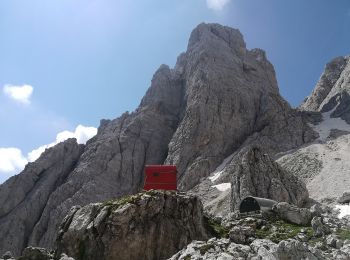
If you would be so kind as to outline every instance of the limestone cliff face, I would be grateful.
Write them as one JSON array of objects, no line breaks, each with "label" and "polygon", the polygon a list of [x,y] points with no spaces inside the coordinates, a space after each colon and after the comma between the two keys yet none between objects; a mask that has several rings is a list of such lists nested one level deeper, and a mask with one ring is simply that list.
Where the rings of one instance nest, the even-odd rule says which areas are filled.
[{"label": "limestone cliff face", "polygon": [[301,115],[291,109],[289,105],[279,94],[274,68],[267,59],[264,51],[259,49],[247,50],[241,33],[234,29],[215,24],[201,24],[192,32],[189,42],[187,52],[181,55],[175,69],[184,74],[185,96],[186,103],[184,115],[169,145],[169,152],[166,162],[176,164],[180,173],[179,179],[181,188],[187,190],[198,184],[201,178],[206,177],[229,155],[239,148],[245,141],[254,142],[258,141],[265,146],[268,151],[273,153],[279,151],[294,148],[312,139],[313,133],[303,121]]},{"label": "limestone cliff face", "polygon": [[[145,164],[155,164],[170,163],[177,165],[179,173],[179,185],[181,190],[188,190],[200,183],[202,177],[206,177],[229,155],[249,144],[259,144],[272,154],[297,147],[313,139],[315,135],[300,113],[292,110],[286,101],[280,96],[273,67],[261,49],[247,50],[242,36],[238,30],[216,24],[201,24],[192,31],[186,52],[180,55],[174,69],[163,64],[155,74],[150,87],[137,109],[131,113],[126,113],[114,120],[102,120],[97,135],[86,143],[84,150],[70,157],[73,163],[69,167],[58,170],[47,168],[46,173],[50,176],[54,170],[58,180],[47,193],[43,203],[38,199],[27,203],[28,196],[46,189],[47,185],[36,186],[19,196],[12,196],[13,183],[9,181],[0,186],[1,199],[7,197],[9,201],[0,208],[0,212],[5,212],[0,217],[0,237],[6,237],[6,242],[0,245],[0,253],[10,250],[18,255],[25,246],[32,245],[50,248],[53,244],[60,223],[71,207],[110,199],[137,192],[143,185],[143,168]],[[24,227],[9,233],[6,222],[14,223],[19,215],[26,215],[29,208],[35,208],[35,221],[28,224],[26,219]],[[32,178],[26,169],[17,178],[23,179]],[[60,161],[56,158],[51,158],[51,165]],[[44,155],[35,163],[40,165]],[[18,202],[22,202],[24,207],[17,207]]]}]

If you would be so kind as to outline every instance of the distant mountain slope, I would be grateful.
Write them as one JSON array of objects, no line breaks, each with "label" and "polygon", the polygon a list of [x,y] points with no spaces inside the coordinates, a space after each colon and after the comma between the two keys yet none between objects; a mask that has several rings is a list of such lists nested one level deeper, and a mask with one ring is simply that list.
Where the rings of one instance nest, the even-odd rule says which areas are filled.
[{"label": "distant mountain slope", "polygon": [[[142,188],[143,178],[143,168],[145,164],[153,164],[172,163],[178,165],[180,189],[188,190],[199,184],[203,178],[208,177],[229,155],[233,159],[240,149],[251,144],[261,145],[271,154],[292,149],[311,141],[317,136],[300,112],[293,110],[285,100],[280,96],[273,66],[267,59],[264,51],[259,49],[247,50],[242,35],[238,30],[216,24],[199,24],[191,34],[187,51],[180,55],[173,70],[163,64],[154,75],[151,86],[142,100],[139,107],[132,113],[126,113],[114,120],[102,120],[96,136],[87,142],[86,146],[78,149],[72,141],[55,146],[30,165],[18,176],[12,178],[0,186],[0,198],[7,198],[6,205],[0,208],[0,238],[0,253],[10,250],[17,255],[28,245],[35,245],[49,248],[53,246],[59,224],[72,206],[106,200],[135,192]],[[42,167],[42,162],[49,161],[48,165],[57,165],[62,159],[49,156],[60,152],[62,146],[68,149],[62,156],[71,158],[72,164],[67,168]],[[26,216],[21,223],[21,227],[13,228],[19,216]],[[28,178],[32,182],[28,191],[22,192]],[[217,185],[223,181],[223,177],[217,180]],[[54,186],[44,193],[48,188],[52,182]],[[79,152],[72,152],[74,146]],[[230,170],[224,176],[228,177]],[[36,216],[32,220],[29,216]]]},{"label": "distant mountain slope", "polygon": [[310,196],[316,200],[333,201],[347,191],[350,192],[350,56],[336,58],[326,65],[325,70],[312,93],[300,107],[301,110],[314,111],[318,111],[322,112],[322,121],[312,126],[319,135],[315,142],[293,151],[281,157],[278,161],[281,165],[295,174],[303,178],[307,184]]}]

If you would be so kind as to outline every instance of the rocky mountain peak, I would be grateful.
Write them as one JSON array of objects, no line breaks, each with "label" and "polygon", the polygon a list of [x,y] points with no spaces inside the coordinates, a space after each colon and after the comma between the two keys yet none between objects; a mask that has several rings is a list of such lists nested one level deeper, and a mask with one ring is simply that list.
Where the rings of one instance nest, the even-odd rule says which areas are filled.
[{"label": "rocky mountain peak", "polygon": [[[300,109],[308,111],[314,111],[327,112],[333,109],[339,105],[342,107],[349,102],[350,88],[349,82],[350,78],[350,56],[346,56],[344,57],[338,57],[329,62],[326,66],[325,69],[311,95],[301,104]],[[338,116],[342,116],[350,122],[350,116],[346,116],[345,113],[341,113],[337,112]]]},{"label": "rocky mountain peak", "polygon": [[190,36],[188,46],[188,50],[196,48],[205,49],[205,47],[211,49],[214,45],[216,50],[220,50],[222,49],[217,47],[222,47],[225,45],[230,49],[235,51],[237,55],[242,56],[246,53],[246,45],[243,39],[243,35],[241,34],[239,30],[213,23],[201,23],[193,30]]}]

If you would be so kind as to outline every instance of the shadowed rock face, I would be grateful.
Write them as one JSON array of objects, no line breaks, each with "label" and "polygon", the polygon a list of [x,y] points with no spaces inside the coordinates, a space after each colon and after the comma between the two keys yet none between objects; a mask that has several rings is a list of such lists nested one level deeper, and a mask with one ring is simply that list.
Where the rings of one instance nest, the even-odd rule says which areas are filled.
[{"label": "shadowed rock face", "polygon": [[231,188],[231,201],[233,209],[238,209],[241,200],[248,196],[267,198],[278,201],[291,203],[296,205],[301,206],[308,200],[308,192],[304,183],[295,176],[283,169],[266,154],[263,150],[258,147],[247,147],[241,151],[228,167],[228,170],[231,169]]},{"label": "shadowed rock face", "polygon": [[15,254],[19,254],[26,245],[33,229],[42,216],[43,209],[45,208],[51,195],[61,184],[65,182],[67,177],[77,163],[84,149],[84,145],[78,145],[75,139],[70,139],[45,151],[41,157],[35,163],[29,163],[21,174],[12,177],[2,185],[0,187],[0,251],[7,249],[11,251]]},{"label": "shadowed rock face", "polygon": [[128,198],[124,198],[119,201],[113,201],[106,203],[90,204],[82,208],[73,208],[70,213],[63,221],[58,239],[58,255],[64,252],[78,260],[98,260],[141,259],[166,259],[194,240],[206,240],[211,236],[203,214],[203,209],[199,198],[173,192],[166,192],[155,191],[138,194]]},{"label": "shadowed rock face", "polygon": [[[239,147],[254,143],[260,144],[269,152],[274,153],[294,148],[314,138],[314,133],[307,125],[300,113],[294,111],[279,94],[274,69],[261,49],[247,50],[242,36],[238,30],[216,24],[201,24],[192,31],[186,53],[180,54],[174,70],[163,64],[153,76],[151,85],[135,112],[125,114],[114,120],[102,120],[97,135],[86,143],[85,151],[80,150],[75,156],[71,155],[72,165],[56,172],[59,180],[47,192],[43,203],[39,198],[27,203],[28,192],[11,192],[13,182],[7,182],[0,186],[2,197],[9,200],[0,210],[5,212],[0,219],[0,237],[6,237],[6,241],[0,247],[0,254],[8,250],[12,251],[17,255],[28,245],[52,248],[60,222],[74,205],[84,205],[137,192],[143,185],[143,168],[145,164],[158,164],[167,163],[176,164],[178,168],[180,189],[189,190],[200,182],[202,177],[206,177],[221,163],[224,158],[236,151]],[[34,222],[29,224],[24,220],[24,226],[9,233],[4,220],[14,224],[21,215],[27,216],[28,208],[32,208],[36,215]],[[40,186],[36,185],[29,194],[40,193],[47,190],[47,185]],[[26,181],[31,176],[26,169],[19,175]],[[52,175],[53,168],[46,168],[47,175]],[[52,157],[49,163],[54,164],[60,160]],[[23,207],[16,206],[19,201],[23,201]],[[16,190],[21,190],[21,184],[16,184]],[[43,157],[36,162],[40,166]],[[10,195],[19,193],[23,195]]]}]

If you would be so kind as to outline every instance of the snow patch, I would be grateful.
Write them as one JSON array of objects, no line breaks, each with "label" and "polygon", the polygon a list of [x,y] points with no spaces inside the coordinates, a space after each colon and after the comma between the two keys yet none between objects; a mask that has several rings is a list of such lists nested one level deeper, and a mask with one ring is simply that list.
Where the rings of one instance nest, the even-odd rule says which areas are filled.
[{"label": "snow patch", "polygon": [[210,182],[215,182],[221,175],[223,171],[218,171],[220,172],[214,172],[214,175],[210,177],[207,177],[212,181]]},{"label": "snow patch", "polygon": [[340,211],[340,212],[338,216],[339,220],[340,219],[347,215],[350,215],[350,204],[348,205],[337,205],[334,207]]},{"label": "snow patch", "polygon": [[231,183],[222,183],[220,184],[211,186],[214,188],[218,189],[218,190],[223,192],[224,191],[231,189]]},{"label": "snow patch", "polygon": [[215,182],[221,175],[223,173],[226,166],[232,159],[234,155],[234,153],[224,159],[222,163],[217,167],[211,175],[213,176],[207,177],[212,181],[210,182]]},{"label": "snow patch", "polygon": [[330,134],[331,129],[336,129],[346,131],[350,131],[350,125],[340,118],[331,118],[331,115],[336,108],[334,108],[334,109],[328,112],[322,113],[323,121],[321,122],[317,125],[312,125],[313,129],[319,133],[319,139],[325,141]]}]

